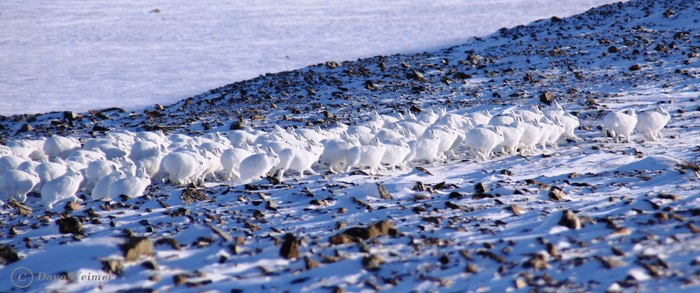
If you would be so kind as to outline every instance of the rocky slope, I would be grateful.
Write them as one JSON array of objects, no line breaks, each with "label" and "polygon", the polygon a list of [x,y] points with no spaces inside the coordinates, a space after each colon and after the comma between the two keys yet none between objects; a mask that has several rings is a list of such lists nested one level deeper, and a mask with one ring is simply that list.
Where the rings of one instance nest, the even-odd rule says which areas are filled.
[{"label": "rocky slope", "polygon": [[[112,271],[116,277],[106,282],[38,281],[29,289],[81,290],[102,289],[113,291],[145,287],[162,291],[192,288],[196,290],[291,291],[313,290],[344,291],[394,290],[494,291],[515,290],[626,291],[697,290],[700,258],[700,213],[698,165],[700,154],[700,72],[698,65],[700,45],[700,8],[695,1],[633,1],[602,6],[573,17],[548,19],[509,29],[444,50],[413,55],[383,56],[339,63],[332,62],[228,85],[168,106],[154,106],[135,113],[109,109],[80,113],[50,113],[33,116],[19,115],[0,119],[0,136],[5,140],[56,133],[86,137],[110,130],[156,130],[192,134],[233,129],[247,125],[264,130],[274,125],[297,126],[360,122],[372,111],[387,113],[441,106],[458,113],[534,104],[554,98],[580,117],[582,142],[571,142],[539,155],[498,158],[482,164],[469,160],[412,169],[408,172],[369,176],[359,173],[314,176],[279,184],[268,182],[244,186],[224,182],[186,188],[164,184],[153,187],[146,197],[109,203],[90,202],[63,213],[44,212],[35,198],[25,205],[0,207],[1,241],[7,248],[0,253],[3,259],[21,259],[0,268],[0,280],[7,280],[18,266],[51,273]],[[673,114],[661,143],[616,143],[601,137],[597,127],[605,110],[624,108],[643,109],[660,102]],[[12,284],[2,281],[0,290],[12,290]],[[381,195],[377,183],[384,187],[391,196]]]}]

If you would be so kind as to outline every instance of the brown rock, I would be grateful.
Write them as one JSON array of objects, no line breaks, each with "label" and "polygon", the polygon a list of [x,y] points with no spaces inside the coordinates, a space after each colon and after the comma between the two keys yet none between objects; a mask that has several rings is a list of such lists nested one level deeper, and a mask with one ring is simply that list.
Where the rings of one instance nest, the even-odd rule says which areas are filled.
[{"label": "brown rock", "polygon": [[160,245],[164,244],[168,245],[172,248],[176,250],[180,250],[182,248],[181,247],[179,243],[176,239],[168,237],[164,238],[162,238],[157,240],[156,244]]},{"label": "brown rock", "polygon": [[330,237],[329,240],[329,242],[333,245],[339,245],[351,243],[353,242],[353,238],[350,236],[346,234],[342,234],[342,233]]},{"label": "brown rock", "polygon": [[511,205],[509,208],[514,215],[518,216],[522,214],[522,208],[519,206],[515,205]]},{"label": "brown rock", "polygon": [[139,259],[139,257],[144,256],[152,255],[154,252],[154,245],[151,239],[144,237],[129,237],[125,243],[120,245],[120,247],[124,255],[125,261],[129,262]]},{"label": "brown rock", "polygon": [[232,241],[233,239],[233,238],[230,234],[214,225],[210,224],[207,224],[208,227],[216,234],[222,238],[226,241]]},{"label": "brown rock", "polygon": [[383,184],[379,183],[377,183],[377,187],[379,192],[380,198],[386,200],[393,199],[392,195],[389,192]]},{"label": "brown rock", "polygon": [[299,244],[297,239],[292,233],[287,233],[284,237],[284,241],[280,249],[279,255],[286,259],[295,259],[299,257]]},{"label": "brown rock", "polygon": [[540,94],[540,102],[548,104],[550,104],[554,101],[555,97],[553,93],[549,91],[546,91]]},{"label": "brown rock", "polygon": [[110,274],[119,275],[123,274],[123,261],[119,259],[105,259],[101,260],[102,270]]},{"label": "brown rock", "polygon": [[368,271],[378,271],[383,263],[384,263],[384,260],[378,256],[374,255],[370,255],[368,256],[363,258],[362,261],[363,268]]},{"label": "brown rock", "polygon": [[183,190],[180,196],[180,198],[185,204],[189,204],[200,201],[206,200],[210,199],[209,198],[205,193],[193,186],[189,186]]},{"label": "brown rock", "polygon": [[476,193],[482,194],[484,193],[488,193],[489,191],[488,187],[482,182],[480,182],[476,184],[474,188]]},{"label": "brown rock", "polygon": [[526,267],[531,267],[536,269],[537,270],[543,270],[551,268],[547,261],[545,256],[542,254],[535,254],[523,265]]},{"label": "brown rock", "polygon": [[309,258],[308,256],[304,258],[305,264],[305,269],[308,270],[321,266],[319,265],[321,264],[310,257]]},{"label": "brown rock", "polygon": [[559,225],[561,225],[567,227],[571,229],[581,229],[582,226],[580,218],[573,212],[569,210],[565,210],[567,211],[564,211],[563,215],[560,221],[559,220]]},{"label": "brown rock", "polygon": [[32,208],[19,202],[13,198],[10,198],[7,203],[9,207],[13,208],[18,211],[21,215],[25,216],[29,216],[32,214],[33,210]]},{"label": "brown rock", "polygon": [[556,186],[552,186],[550,189],[549,194],[549,198],[553,200],[558,201],[565,199],[566,195],[561,188],[560,188]]}]

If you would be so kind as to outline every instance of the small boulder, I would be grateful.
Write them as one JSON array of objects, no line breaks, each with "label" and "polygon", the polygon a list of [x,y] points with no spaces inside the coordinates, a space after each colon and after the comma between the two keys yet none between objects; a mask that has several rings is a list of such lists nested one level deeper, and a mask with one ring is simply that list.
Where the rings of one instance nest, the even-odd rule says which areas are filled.
[{"label": "small boulder", "polygon": [[139,257],[144,256],[152,255],[154,252],[154,245],[151,239],[144,237],[129,237],[126,242],[120,245],[120,247],[124,255],[125,261],[129,262],[137,260]]},{"label": "small boulder", "polygon": [[83,229],[82,225],[78,219],[74,217],[65,217],[67,218],[63,218],[56,220],[56,224],[57,224],[59,228],[59,232],[63,234],[74,234],[78,235],[83,233]]},{"label": "small boulder", "polygon": [[286,259],[295,259],[299,257],[299,244],[297,239],[292,233],[287,233],[284,237],[284,241],[280,249],[279,255]]}]

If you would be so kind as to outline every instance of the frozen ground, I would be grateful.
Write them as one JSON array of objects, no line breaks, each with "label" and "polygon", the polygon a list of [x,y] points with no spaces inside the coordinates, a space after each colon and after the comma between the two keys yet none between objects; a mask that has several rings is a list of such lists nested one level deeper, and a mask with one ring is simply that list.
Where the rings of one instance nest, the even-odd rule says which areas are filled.
[{"label": "frozen ground", "polygon": [[[60,134],[83,138],[100,137],[105,130],[155,130],[196,135],[238,127],[239,119],[255,129],[270,130],[272,125],[328,127],[340,122],[359,124],[366,120],[372,110],[387,114],[440,106],[457,113],[541,105],[539,97],[547,91],[581,120],[580,142],[562,141],[561,146],[527,156],[498,157],[481,164],[469,156],[412,169],[372,176],[357,172],[293,178],[281,185],[267,180],[246,186],[232,182],[208,182],[203,186],[188,188],[167,183],[153,185],[147,196],[104,203],[89,200],[90,194],[78,194],[86,200],[80,210],[60,212],[46,211],[36,194],[25,202],[33,211],[20,216],[17,207],[0,206],[0,242],[16,251],[20,259],[0,268],[0,292],[14,289],[7,281],[14,270],[24,266],[38,272],[101,272],[105,257],[123,265],[118,277],[106,283],[54,281],[33,283],[29,290],[111,291],[147,288],[160,291],[210,290],[354,292],[427,290],[467,292],[511,291],[638,292],[697,292],[700,285],[700,74],[700,8],[696,1],[668,0],[660,1],[634,1],[603,6],[583,14],[562,19],[553,18],[467,40],[465,44],[426,53],[383,56],[349,62],[321,64],[226,85],[161,108],[149,107],[135,111],[112,110],[77,113],[0,117],[0,137],[4,140]],[[601,118],[607,111],[621,109],[646,109],[661,103],[672,115],[660,142],[642,142],[638,132],[630,143],[617,143],[600,135]],[[399,231],[353,243],[332,245],[329,238],[353,226],[366,226],[389,219]],[[126,260],[118,244],[142,236],[155,243],[152,253],[137,260]],[[285,260],[279,254],[287,232],[298,237],[299,258]],[[58,232],[57,219],[71,216],[85,228],[82,236]],[[181,199],[182,190],[204,192],[209,199],[189,203]],[[366,269],[362,260],[382,258],[377,270]],[[376,183],[384,184],[393,199],[381,199]],[[548,193],[555,185],[566,194],[556,201]],[[580,226],[560,221],[565,213]],[[482,183],[490,190],[476,193],[476,183]]]},{"label": "frozen ground", "polygon": [[[266,73],[293,69],[330,60],[342,61],[384,54],[417,52],[463,42],[471,36],[485,35],[503,27],[508,27],[555,15],[564,16],[582,12],[598,4],[614,2],[610,0],[528,1],[521,0],[477,1],[308,1],[125,1],[73,0],[69,1],[9,0],[0,3],[0,115],[68,110],[79,111],[115,106],[133,109],[158,103],[168,104],[205,90]],[[156,8],[161,13],[151,13]]]}]

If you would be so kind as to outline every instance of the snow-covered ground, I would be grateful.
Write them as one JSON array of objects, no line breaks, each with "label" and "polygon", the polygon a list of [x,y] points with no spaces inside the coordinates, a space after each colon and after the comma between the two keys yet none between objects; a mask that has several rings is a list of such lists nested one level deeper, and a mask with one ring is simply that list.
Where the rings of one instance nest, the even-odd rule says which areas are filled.
[{"label": "snow-covered ground", "polygon": [[[411,120],[408,110],[424,115],[432,108],[445,108],[452,122],[486,109],[495,114],[517,109],[552,108],[542,99],[553,98],[582,124],[574,130],[579,140],[561,139],[531,153],[497,155],[483,162],[470,154],[464,145],[457,145],[454,156],[429,162],[409,162],[410,168],[369,174],[357,169],[333,175],[321,162],[312,166],[320,175],[285,174],[284,183],[268,178],[247,184],[211,177],[201,184],[189,186],[155,180],[140,197],[115,196],[109,201],[94,200],[95,193],[84,188],[74,194],[83,201],[79,206],[62,201],[48,210],[40,193],[32,192],[24,203],[0,205],[0,292],[26,286],[28,291],[218,291],[367,292],[376,291],[523,292],[527,291],[606,292],[698,292],[700,281],[700,38],[700,7],[696,1],[677,0],[632,1],[607,5],[567,18],[550,18],[467,40],[464,44],[419,54],[398,54],[337,63],[331,62],[263,76],[212,89],[173,104],[130,111],[109,110],[0,117],[0,132],[1,152],[21,152],[24,167],[34,168],[28,161],[54,149],[18,142],[22,138],[44,140],[51,133],[82,139],[74,147],[97,148],[129,166],[124,156],[147,153],[131,146],[130,131],[163,131],[170,135],[151,150],[156,158],[166,152],[199,152],[202,158],[188,165],[205,170],[218,154],[202,136],[221,142],[228,150],[231,139],[245,137],[235,128],[281,134],[265,137],[276,141],[298,139],[280,135],[286,131],[321,132],[346,123],[367,142],[379,136],[380,129],[354,127],[374,123],[372,111]],[[602,117],[611,111],[652,109],[660,104],[671,116],[658,142],[647,141],[636,131],[629,142],[617,142],[601,134]],[[42,273],[58,277],[73,272],[113,276],[103,281],[40,279]],[[422,128],[404,121],[381,128],[409,127],[398,134],[413,142],[410,132]],[[95,153],[78,153],[71,160],[57,162],[80,167],[79,161]],[[12,168],[12,158],[0,157],[0,167]],[[469,126],[456,124],[449,129],[466,132]],[[255,140],[249,144],[272,145],[271,140]],[[28,269],[37,277],[27,285]],[[138,164],[153,161],[140,157]]]},{"label": "snow-covered ground", "polygon": [[460,43],[472,36],[486,35],[502,27],[509,27],[556,15],[565,16],[582,12],[598,4],[615,2],[611,0],[498,0],[459,1],[451,0],[421,1],[186,1],[127,1],[73,0],[69,1],[9,0],[0,3],[0,115],[68,110],[79,111],[116,106],[133,109],[158,103],[167,104],[218,86],[254,77],[261,74],[293,69],[330,60],[342,61],[384,54],[417,52]]}]

